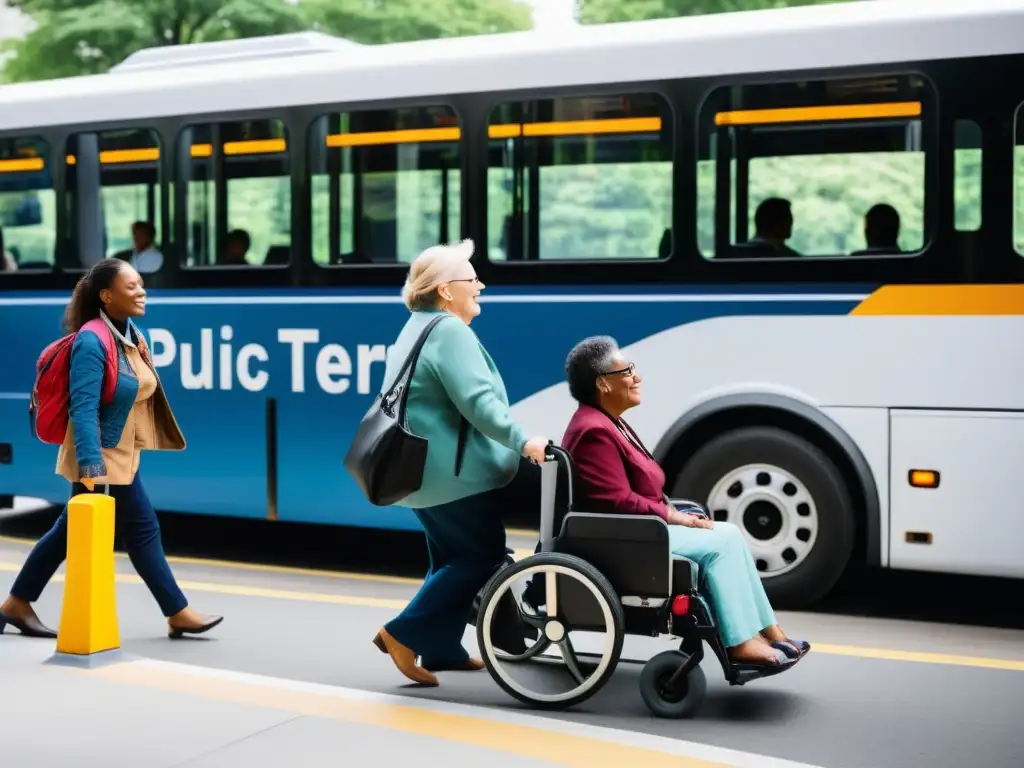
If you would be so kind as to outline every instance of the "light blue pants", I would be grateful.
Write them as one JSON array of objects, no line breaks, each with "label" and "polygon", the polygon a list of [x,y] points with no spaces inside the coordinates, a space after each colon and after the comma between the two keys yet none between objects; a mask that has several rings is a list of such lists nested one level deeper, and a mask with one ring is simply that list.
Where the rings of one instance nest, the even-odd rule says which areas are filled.
[{"label": "light blue pants", "polygon": [[721,635],[726,647],[733,647],[754,637],[762,630],[776,623],[776,618],[763,587],[753,559],[739,528],[732,524],[716,521],[711,530],[669,525],[670,546],[673,553],[698,562],[702,581],[707,587]]}]

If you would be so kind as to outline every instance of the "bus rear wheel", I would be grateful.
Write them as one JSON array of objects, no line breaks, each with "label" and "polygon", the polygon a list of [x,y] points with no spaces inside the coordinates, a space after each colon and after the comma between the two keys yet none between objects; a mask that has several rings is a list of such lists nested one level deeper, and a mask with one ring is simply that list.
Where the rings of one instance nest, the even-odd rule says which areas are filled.
[{"label": "bus rear wheel", "polygon": [[840,578],[851,556],[855,537],[855,521],[852,497],[836,465],[814,444],[791,432],[773,427],[746,427],[723,433],[700,448],[685,465],[670,488],[672,498],[690,498],[704,503],[716,521],[732,523],[741,529],[773,606],[794,608],[809,606],[824,597]]}]

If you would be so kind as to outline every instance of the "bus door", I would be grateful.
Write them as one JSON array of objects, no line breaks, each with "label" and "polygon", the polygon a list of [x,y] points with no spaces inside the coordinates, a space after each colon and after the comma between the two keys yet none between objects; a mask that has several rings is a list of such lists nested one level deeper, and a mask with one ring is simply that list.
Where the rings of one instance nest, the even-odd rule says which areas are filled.
[{"label": "bus door", "polygon": [[426,106],[324,115],[315,120],[309,135],[311,210],[311,246],[315,273],[331,269],[354,275],[367,266],[394,265],[393,275],[380,288],[367,288],[364,281],[329,292],[330,300],[301,306],[288,327],[304,329],[304,374],[277,403],[277,517],[284,520],[382,525],[381,514],[405,516],[412,527],[416,520],[400,510],[380,510],[370,507],[340,462],[345,450],[382,383],[386,351],[409,316],[399,296],[408,265],[425,247],[458,240],[461,234],[459,125],[451,108]]},{"label": "bus door", "polygon": [[[202,512],[203,501],[231,516],[272,518],[275,498],[270,470],[275,458],[275,404],[289,396],[289,355],[279,340],[279,331],[302,323],[303,307],[267,301],[288,284],[292,248],[291,237],[292,212],[290,155],[285,124],[275,118],[186,125],[176,138],[174,166],[179,183],[175,185],[175,240],[185,286],[193,275],[212,287],[184,293],[180,301],[169,299],[159,312],[162,327],[170,330],[177,344],[177,355],[164,380],[189,445],[185,457],[177,463],[192,481],[180,483],[178,507]],[[235,288],[234,276],[259,278],[268,288]]]}]

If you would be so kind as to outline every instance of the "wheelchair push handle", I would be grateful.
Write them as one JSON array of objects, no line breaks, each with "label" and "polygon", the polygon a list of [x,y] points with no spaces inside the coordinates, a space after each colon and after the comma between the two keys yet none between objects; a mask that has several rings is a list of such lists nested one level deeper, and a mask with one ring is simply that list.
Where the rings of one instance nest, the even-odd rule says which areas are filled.
[{"label": "wheelchair push handle", "polygon": [[549,439],[547,445],[545,452],[544,459],[545,462],[551,462],[556,460],[556,457],[553,451],[551,449],[555,446],[554,441]]}]

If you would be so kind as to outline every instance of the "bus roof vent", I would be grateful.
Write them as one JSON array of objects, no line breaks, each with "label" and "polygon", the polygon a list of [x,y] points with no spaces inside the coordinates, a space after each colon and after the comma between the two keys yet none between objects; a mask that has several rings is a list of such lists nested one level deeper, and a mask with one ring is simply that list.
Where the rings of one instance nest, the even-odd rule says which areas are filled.
[{"label": "bus roof vent", "polygon": [[233,63],[247,61],[341,52],[361,47],[359,43],[318,32],[295,33],[235,40],[170,46],[159,46],[140,50],[128,56],[125,60],[107,71],[121,73],[212,64]]}]

